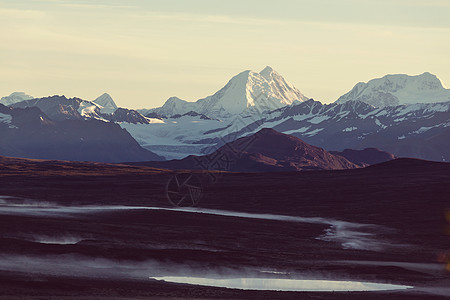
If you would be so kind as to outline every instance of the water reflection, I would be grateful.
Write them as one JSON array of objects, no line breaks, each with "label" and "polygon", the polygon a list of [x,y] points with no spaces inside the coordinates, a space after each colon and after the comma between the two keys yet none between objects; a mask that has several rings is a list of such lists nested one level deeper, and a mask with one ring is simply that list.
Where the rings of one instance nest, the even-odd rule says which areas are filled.
[{"label": "water reflection", "polygon": [[207,286],[231,288],[249,290],[268,290],[291,291],[372,291],[393,290],[413,288],[409,286],[375,283],[368,282],[346,281],[316,280],[283,279],[271,278],[225,278],[217,279],[213,278],[191,277],[168,276],[166,277],[150,277],[150,279],[162,280],[167,282],[178,283],[182,283]]}]

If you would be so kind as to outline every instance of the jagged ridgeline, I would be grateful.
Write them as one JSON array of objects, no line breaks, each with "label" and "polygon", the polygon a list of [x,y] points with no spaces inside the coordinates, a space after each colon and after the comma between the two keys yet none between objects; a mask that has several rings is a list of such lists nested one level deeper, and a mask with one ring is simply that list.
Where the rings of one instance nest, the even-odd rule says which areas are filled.
[{"label": "jagged ridgeline", "polygon": [[[239,138],[251,135],[264,128],[272,128],[279,132],[297,137],[309,144],[331,151],[342,151],[346,149],[362,150],[366,148],[376,148],[393,154],[398,157],[412,157],[438,161],[448,161],[450,157],[450,90],[445,88],[437,77],[429,73],[413,76],[401,74],[384,76],[365,83],[360,83],[333,103],[325,104],[309,98],[269,66],[258,72],[246,70],[233,77],[218,92],[191,103],[176,97],[170,97],[162,107],[136,110],[118,107],[110,95],[104,94],[92,101],[62,96],[35,98],[22,92],[16,92],[0,100],[5,106],[0,113],[0,125],[5,136],[15,136],[20,126],[18,122],[20,109],[37,108],[43,115],[43,119],[54,124],[68,120],[83,122],[90,121],[118,124],[117,129],[123,128],[143,153],[152,153],[154,159],[181,159],[190,155],[200,156],[212,153],[222,146]],[[3,143],[3,155],[23,156],[24,151]],[[80,132],[74,144],[82,143],[86,138]],[[127,161],[136,161],[142,158],[131,156]],[[101,126],[90,125],[97,129]]]}]

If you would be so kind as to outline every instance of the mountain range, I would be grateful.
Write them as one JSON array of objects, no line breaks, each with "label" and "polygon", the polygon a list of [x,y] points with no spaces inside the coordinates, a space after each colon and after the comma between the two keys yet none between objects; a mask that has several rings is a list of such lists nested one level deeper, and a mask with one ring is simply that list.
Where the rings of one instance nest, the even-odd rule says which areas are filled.
[{"label": "mountain range", "polygon": [[18,108],[37,107],[44,113],[53,120],[57,121],[70,119],[73,120],[84,120],[95,119],[104,121],[136,123],[148,124],[149,122],[146,118],[136,111],[124,108],[118,108],[117,106],[109,94],[105,93],[93,101],[88,101],[77,98],[67,98],[64,96],[58,96],[58,95],[42,98],[35,98],[12,103],[9,106],[13,108]]},{"label": "mountain range", "polygon": [[[64,121],[90,122],[92,127],[103,126],[120,127],[129,133],[129,138],[157,159],[182,159],[190,155],[204,156],[213,153],[223,146],[240,138],[250,136],[264,128],[272,128],[277,131],[297,137],[309,144],[331,151],[342,151],[346,149],[361,150],[367,148],[376,148],[392,153],[398,157],[410,157],[447,162],[450,158],[450,90],[445,88],[437,77],[429,73],[413,76],[401,74],[389,75],[358,84],[332,104],[323,104],[307,97],[269,66],[260,72],[244,71],[235,76],[221,89],[212,95],[194,102],[188,102],[175,97],[169,98],[161,108],[134,110],[117,107],[110,95],[104,94],[92,101],[62,96],[54,96],[36,99],[24,93],[14,93],[1,99],[1,103],[8,105],[0,110],[0,129],[11,132],[18,126],[9,110],[36,108],[45,116],[45,121],[58,128]],[[9,146],[10,151],[1,150],[0,155],[23,156],[21,150]],[[136,157],[122,161],[152,160]],[[27,157],[40,158],[31,153]],[[100,157],[108,153],[99,153],[96,161]],[[56,157],[60,159],[72,159],[65,157]]]}]

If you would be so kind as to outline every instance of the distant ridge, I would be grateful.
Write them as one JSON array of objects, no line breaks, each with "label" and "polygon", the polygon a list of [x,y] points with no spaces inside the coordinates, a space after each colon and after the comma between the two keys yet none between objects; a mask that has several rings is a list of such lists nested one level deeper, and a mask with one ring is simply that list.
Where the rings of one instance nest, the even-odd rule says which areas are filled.
[{"label": "distant ridge", "polygon": [[150,151],[143,148],[137,143],[127,131],[122,129],[118,124],[98,120],[68,119],[57,121],[53,120],[37,107],[13,108],[0,104],[0,155],[15,157],[43,159],[52,159],[78,161],[114,162],[127,161],[162,160],[163,158]]},{"label": "distant ridge", "polygon": [[[41,98],[36,98],[15,103],[10,105],[10,107],[17,108],[37,107],[45,113],[51,120],[59,121],[71,119],[74,120],[101,120],[107,122],[125,122],[134,124],[138,123],[147,124],[150,122],[137,111],[124,108],[118,108],[111,97],[105,93],[93,102],[77,98],[68,98],[63,95],[57,95]],[[95,102],[96,100],[106,106],[105,107]]]},{"label": "distant ridge", "polygon": [[369,165],[370,170],[377,169],[382,170],[387,169],[385,170],[398,171],[403,172],[412,169],[417,170],[419,173],[430,169],[439,170],[439,169],[444,170],[450,170],[450,162],[439,162],[413,158],[399,158],[370,166]]},{"label": "distant ridge", "polygon": [[419,75],[411,76],[403,74],[387,75],[381,78],[373,79],[366,83],[362,82],[355,85],[353,89],[336,100],[337,103],[343,103],[349,101],[361,101],[377,107],[395,106],[404,104],[425,103],[430,103],[450,101],[450,89],[445,89],[437,76],[428,72]]},{"label": "distant ridge", "polygon": [[26,100],[30,100],[34,98],[34,97],[27,94],[23,92],[13,92],[8,96],[2,97],[0,100],[0,104],[6,105],[6,106],[19,102]]},{"label": "distant ridge", "polygon": [[330,151],[330,153],[344,157],[350,161],[358,165],[362,166],[366,166],[381,163],[392,160],[396,158],[393,154],[380,150],[376,148],[366,148],[362,150],[345,149],[341,152],[335,151]]}]

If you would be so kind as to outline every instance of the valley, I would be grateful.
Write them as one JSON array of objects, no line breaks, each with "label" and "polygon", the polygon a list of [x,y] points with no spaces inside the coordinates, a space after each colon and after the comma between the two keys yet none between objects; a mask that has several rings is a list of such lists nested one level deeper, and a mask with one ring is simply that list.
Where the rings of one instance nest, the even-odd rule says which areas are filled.
[{"label": "valley", "polygon": [[[111,297],[133,299],[160,297],[219,297],[232,298],[279,297],[286,298],[311,297],[357,299],[363,295],[369,299],[389,296],[398,299],[430,299],[442,297],[448,292],[449,274],[445,269],[445,256],[450,244],[446,215],[450,210],[446,196],[449,192],[450,168],[448,164],[408,159],[400,159],[369,167],[351,170],[255,173],[219,172],[214,183],[206,171],[190,171],[201,181],[201,197],[196,208],[173,208],[167,198],[167,184],[172,177],[187,171],[171,171],[145,167],[92,163],[28,160],[3,158],[0,162],[1,226],[1,274],[0,295],[62,297],[70,290],[79,297]],[[311,280],[337,280],[394,284],[414,287],[392,291],[352,292],[249,291],[173,283],[151,279],[171,276],[223,278],[276,278]]]}]

